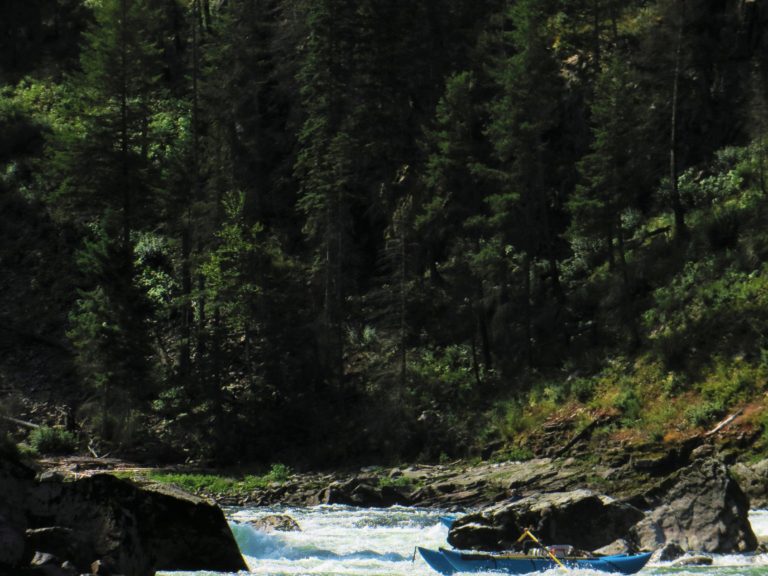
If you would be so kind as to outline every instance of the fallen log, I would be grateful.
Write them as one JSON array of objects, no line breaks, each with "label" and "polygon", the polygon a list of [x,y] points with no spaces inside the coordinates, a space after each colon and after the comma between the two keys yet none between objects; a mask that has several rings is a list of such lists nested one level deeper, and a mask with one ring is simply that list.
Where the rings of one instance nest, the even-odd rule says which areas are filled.
[{"label": "fallen log", "polygon": [[11,417],[7,416],[0,416],[0,419],[10,422],[17,425],[32,429],[36,429],[40,428],[40,425],[30,422],[25,421]]},{"label": "fallen log", "polygon": [[709,437],[715,434],[727,426],[737,418],[742,412],[742,410],[739,410],[723,420],[711,430],[706,433],[704,437]]}]

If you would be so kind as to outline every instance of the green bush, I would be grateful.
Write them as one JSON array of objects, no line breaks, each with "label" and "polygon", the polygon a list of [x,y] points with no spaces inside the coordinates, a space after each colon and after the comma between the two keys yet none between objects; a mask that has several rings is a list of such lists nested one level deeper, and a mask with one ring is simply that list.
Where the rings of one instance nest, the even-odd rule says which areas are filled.
[{"label": "green bush", "polygon": [[642,404],[635,390],[633,389],[623,389],[616,399],[614,406],[622,412],[622,423],[626,426],[631,426],[640,418],[642,411]]},{"label": "green bush", "polygon": [[290,467],[280,463],[276,463],[272,465],[270,471],[262,478],[268,482],[274,482],[281,483],[287,481],[293,473]]},{"label": "green bush", "polygon": [[63,455],[75,453],[77,442],[73,433],[59,428],[52,428],[43,426],[32,431],[29,438],[29,441],[33,449],[40,454]]},{"label": "green bush", "polygon": [[693,405],[686,410],[685,416],[687,421],[693,426],[705,426],[711,423],[717,418],[721,416],[723,412],[723,405],[719,402],[714,402],[710,401],[702,404]]},{"label": "green bush", "polygon": [[173,473],[154,472],[149,474],[149,479],[158,482],[172,484],[190,492],[197,493],[237,495],[251,492],[258,489],[262,489],[273,483],[281,483],[286,481],[293,472],[288,466],[281,464],[274,464],[269,472],[263,476],[249,475],[239,478],[207,474]]},{"label": "green bush", "polygon": [[153,472],[148,475],[150,479],[157,482],[171,484],[175,485],[187,491],[197,493],[201,492],[218,494],[229,493],[235,488],[237,481],[231,478],[207,474],[177,474]]},{"label": "green bush", "polygon": [[572,379],[569,383],[570,395],[579,401],[585,403],[591,400],[595,394],[596,379],[592,378],[579,377]]},{"label": "green bush", "polygon": [[397,488],[412,489],[413,485],[412,480],[405,476],[391,477],[387,476],[379,477],[378,484],[379,488],[390,487]]}]

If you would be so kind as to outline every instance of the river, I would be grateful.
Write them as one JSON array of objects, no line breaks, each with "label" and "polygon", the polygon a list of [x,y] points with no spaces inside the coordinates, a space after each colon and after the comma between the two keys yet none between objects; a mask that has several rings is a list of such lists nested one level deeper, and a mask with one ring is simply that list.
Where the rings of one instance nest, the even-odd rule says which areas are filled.
[{"label": "river", "polygon": [[[438,522],[438,511],[414,508],[364,509],[335,506],[322,506],[311,508],[251,508],[226,510],[233,530],[251,572],[263,576],[396,576],[400,575],[437,576],[419,557],[412,561],[414,548],[418,545],[433,548],[444,546],[448,530]],[[647,566],[640,574],[650,576],[727,576],[768,574],[768,554],[756,555],[727,555],[715,556],[713,567],[674,568],[665,563]],[[294,518],[302,528],[302,532],[284,533],[262,533],[250,527],[246,522],[273,513],[285,513]],[[755,534],[768,536],[768,511],[754,511],[750,516]],[[164,574],[179,576],[213,576],[215,573],[197,572]],[[577,572],[586,576],[601,574],[586,570]],[[560,572],[551,570],[552,576]]]}]

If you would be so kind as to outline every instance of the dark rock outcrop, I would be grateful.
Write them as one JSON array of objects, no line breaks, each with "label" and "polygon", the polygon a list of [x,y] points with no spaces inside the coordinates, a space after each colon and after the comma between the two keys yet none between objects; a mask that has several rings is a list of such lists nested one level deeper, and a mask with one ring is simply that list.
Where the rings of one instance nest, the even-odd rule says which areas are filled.
[{"label": "dark rock outcrop", "polygon": [[158,570],[207,570],[233,572],[247,569],[221,510],[211,502],[162,485],[142,486],[105,474],[75,479],[48,473],[35,480],[33,471],[23,464],[0,460],[0,486],[10,489],[0,497],[4,521],[0,523],[1,550],[10,550],[0,561],[0,574],[39,574],[98,573],[109,573],[127,576],[151,576]]},{"label": "dark rock outcrop", "polygon": [[281,532],[300,532],[301,529],[298,523],[292,518],[286,515],[269,515],[249,522],[255,529],[266,532],[272,532],[276,531]]},{"label": "dark rock outcrop", "polygon": [[113,565],[115,572],[126,576],[151,574],[156,570],[198,570],[235,571],[246,568],[221,510],[208,501],[162,485],[138,486],[105,473],[70,482],[42,481],[32,489],[29,498],[29,512],[36,525],[70,528],[77,535],[76,540],[87,544],[79,548],[93,556],[70,558],[79,567],[98,559]]},{"label": "dark rock outcrop", "polygon": [[749,504],[748,499],[735,480],[731,477],[725,463],[715,459],[704,459],[697,461],[669,477],[647,495],[646,499],[654,504],[653,508],[644,519],[633,528],[633,536],[640,549],[653,550],[672,542],[687,551],[714,553],[743,552],[754,550],[757,545],[757,540],[751,528],[748,518]]},{"label": "dark rock outcrop", "polygon": [[672,543],[663,546],[655,551],[652,557],[652,560],[658,562],[672,561],[682,556],[686,553],[679,545]]},{"label": "dark rock outcrop", "polygon": [[407,505],[412,503],[409,497],[404,491],[394,486],[386,485],[382,487],[374,486],[371,480],[355,477],[343,482],[334,482],[318,493],[313,500],[312,504],[337,504],[362,507],[389,507],[395,505]]},{"label": "dark rock outcrop", "polygon": [[456,522],[449,533],[449,543],[460,549],[502,550],[511,548],[526,527],[533,527],[535,534],[548,543],[567,543],[582,549],[593,550],[605,546],[626,535],[631,527],[645,516],[642,512],[631,506],[587,490],[572,491],[531,496],[515,501],[502,503],[479,513],[467,515]]},{"label": "dark rock outcrop", "polygon": [[24,554],[24,536],[22,531],[16,526],[9,522],[2,516],[0,516],[0,574],[2,571],[2,567],[10,567],[18,565],[22,561]]}]

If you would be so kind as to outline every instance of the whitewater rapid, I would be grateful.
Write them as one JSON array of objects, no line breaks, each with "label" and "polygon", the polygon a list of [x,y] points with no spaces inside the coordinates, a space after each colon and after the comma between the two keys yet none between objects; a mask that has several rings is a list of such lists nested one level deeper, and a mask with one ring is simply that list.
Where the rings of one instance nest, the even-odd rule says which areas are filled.
[{"label": "whitewater rapid", "polygon": [[[448,529],[439,522],[440,511],[415,508],[363,509],[338,506],[321,506],[309,508],[244,508],[227,510],[230,525],[251,573],[266,576],[405,576],[437,576],[418,556],[414,559],[415,545],[433,548],[445,546]],[[639,574],[651,576],[768,576],[768,554],[754,555],[715,555],[713,567],[674,568],[667,563],[648,566]],[[266,533],[254,529],[248,522],[271,514],[286,514],[295,519],[302,528],[302,532]],[[768,510],[751,512],[750,520],[757,536],[768,536]],[[206,572],[174,573],[178,576],[214,576]],[[577,572],[579,576],[606,575],[585,570]]]}]

